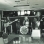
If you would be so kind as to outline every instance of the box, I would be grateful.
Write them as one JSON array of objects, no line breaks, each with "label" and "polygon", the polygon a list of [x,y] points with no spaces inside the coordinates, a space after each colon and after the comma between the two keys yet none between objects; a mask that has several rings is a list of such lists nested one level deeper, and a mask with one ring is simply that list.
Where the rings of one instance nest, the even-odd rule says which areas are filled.
[{"label": "box", "polygon": [[32,34],[31,37],[35,39],[40,39],[41,35],[40,30],[32,30]]}]

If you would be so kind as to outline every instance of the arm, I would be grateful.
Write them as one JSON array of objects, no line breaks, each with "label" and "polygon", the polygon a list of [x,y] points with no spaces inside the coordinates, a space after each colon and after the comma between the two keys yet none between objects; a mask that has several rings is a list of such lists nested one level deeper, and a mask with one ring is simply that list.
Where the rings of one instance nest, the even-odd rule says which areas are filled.
[{"label": "arm", "polygon": [[7,27],[11,24],[16,21],[18,21],[18,19],[13,20],[15,21],[5,23],[4,26],[5,27]]}]

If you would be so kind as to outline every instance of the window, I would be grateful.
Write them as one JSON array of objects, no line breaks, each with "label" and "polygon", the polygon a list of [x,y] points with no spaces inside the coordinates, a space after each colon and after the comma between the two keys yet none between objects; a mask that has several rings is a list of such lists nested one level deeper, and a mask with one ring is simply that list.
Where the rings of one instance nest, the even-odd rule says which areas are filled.
[{"label": "window", "polygon": [[18,16],[21,15],[20,11],[18,11]]},{"label": "window", "polygon": [[24,15],[24,11],[21,11],[21,15]]},{"label": "window", "polygon": [[27,11],[27,14],[30,14],[30,11]]}]

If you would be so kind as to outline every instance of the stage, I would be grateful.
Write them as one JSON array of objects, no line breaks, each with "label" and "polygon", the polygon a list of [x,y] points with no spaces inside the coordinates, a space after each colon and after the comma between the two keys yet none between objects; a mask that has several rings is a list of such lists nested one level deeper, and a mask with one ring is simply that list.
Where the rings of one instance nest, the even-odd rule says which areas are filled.
[{"label": "stage", "polygon": [[[27,42],[25,41],[25,42],[15,43],[15,44],[29,44],[30,43],[30,44],[44,44],[44,36],[41,36],[41,38],[40,39],[33,39],[33,38],[30,39],[31,40],[31,42],[29,42],[28,41]],[[15,38],[20,36],[13,33],[12,34],[8,35],[8,40],[9,40],[8,44],[13,44],[13,42]],[[23,35],[28,37],[32,37],[30,35]],[[20,35],[21,36],[21,35]],[[18,41],[18,40],[17,41]]]}]

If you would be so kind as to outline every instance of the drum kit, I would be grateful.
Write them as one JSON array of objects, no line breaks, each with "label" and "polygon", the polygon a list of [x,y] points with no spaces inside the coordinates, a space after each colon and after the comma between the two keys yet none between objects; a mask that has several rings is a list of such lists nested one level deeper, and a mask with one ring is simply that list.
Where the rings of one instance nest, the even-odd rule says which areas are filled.
[{"label": "drum kit", "polygon": [[[22,27],[20,27],[20,32],[21,34],[27,34],[29,30],[27,26],[22,26]],[[15,20],[11,22],[4,23],[4,27],[5,27],[5,29],[6,29],[6,27],[10,26],[10,24],[12,24],[13,22],[18,21],[18,19]],[[29,17],[34,17],[35,18],[36,16],[29,16]],[[0,20],[0,21],[5,22],[5,20]],[[41,24],[36,22],[38,24],[38,27]],[[21,17],[25,17],[25,16],[21,16]],[[27,17],[28,17],[28,16]],[[5,30],[6,31],[6,30]]]}]

